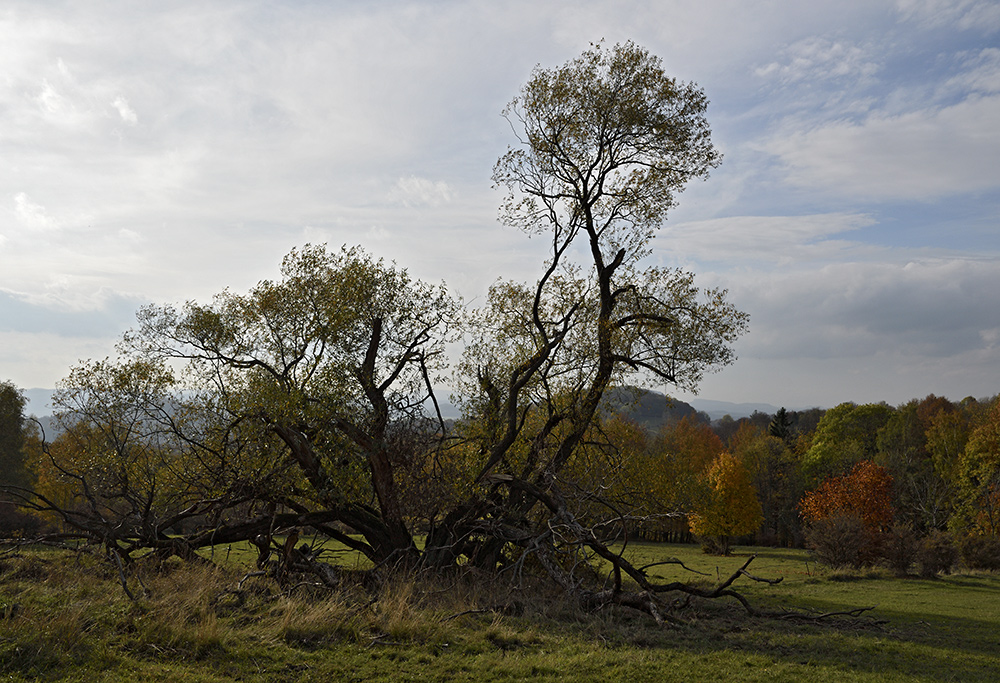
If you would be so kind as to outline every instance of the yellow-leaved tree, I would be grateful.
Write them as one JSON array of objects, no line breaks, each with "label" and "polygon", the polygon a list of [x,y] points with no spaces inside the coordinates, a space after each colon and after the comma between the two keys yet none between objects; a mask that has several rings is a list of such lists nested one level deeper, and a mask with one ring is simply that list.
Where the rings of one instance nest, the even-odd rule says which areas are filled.
[{"label": "yellow-leaved tree", "polygon": [[710,489],[710,495],[706,501],[691,517],[691,529],[696,535],[712,538],[717,541],[722,554],[729,555],[731,538],[755,532],[763,522],[762,508],[748,470],[741,460],[725,450],[715,458],[706,475]]}]

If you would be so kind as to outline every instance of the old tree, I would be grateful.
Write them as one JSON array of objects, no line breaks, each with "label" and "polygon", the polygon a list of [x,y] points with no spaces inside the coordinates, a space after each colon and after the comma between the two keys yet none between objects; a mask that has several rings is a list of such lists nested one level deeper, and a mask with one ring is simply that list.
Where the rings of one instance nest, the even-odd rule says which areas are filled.
[{"label": "old tree", "polygon": [[[727,302],[725,291],[699,291],[688,272],[643,265],[651,240],[686,182],[705,177],[721,160],[710,139],[704,92],[666,76],[658,59],[630,42],[610,49],[596,46],[556,70],[538,68],[504,112],[518,139],[494,167],[494,182],[506,191],[501,221],[547,241],[550,251],[536,283],[495,282],[482,309],[464,312],[442,287],[411,280],[405,272],[356,250],[308,246],[285,257],[280,281],[265,281],[243,296],[225,290],[210,303],[145,308],[122,343],[120,360],[88,363],[72,372],[57,396],[65,431],[51,446],[40,486],[20,493],[30,507],[58,515],[67,533],[102,543],[126,564],[142,553],[191,557],[201,547],[247,539],[261,548],[260,566],[315,573],[336,582],[338,571],[323,561],[317,545],[275,542],[275,538],[331,537],[369,556],[378,571],[401,566],[444,569],[460,565],[547,575],[584,604],[627,603],[660,617],[659,595],[673,590],[723,595],[729,582],[712,591],[678,583],[655,585],[607,545],[626,526],[627,513],[601,495],[603,479],[621,471],[622,460],[602,429],[601,399],[610,386],[642,379],[692,388],[704,373],[733,362],[731,343],[746,329],[747,317]],[[440,418],[433,388],[445,376],[445,344],[464,334],[465,352],[452,379],[464,416],[452,430]],[[602,583],[571,559],[604,558],[614,580]]]}]

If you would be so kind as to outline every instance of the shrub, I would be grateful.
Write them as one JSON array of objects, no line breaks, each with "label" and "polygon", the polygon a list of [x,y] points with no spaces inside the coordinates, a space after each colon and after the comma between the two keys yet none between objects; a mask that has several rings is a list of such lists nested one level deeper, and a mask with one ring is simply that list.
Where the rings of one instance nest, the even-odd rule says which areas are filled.
[{"label": "shrub", "polygon": [[846,567],[859,568],[873,565],[879,561],[882,542],[881,535],[873,531],[857,516],[846,514],[837,514],[813,522],[806,531],[806,542],[819,561],[832,567]]},{"label": "shrub", "polygon": [[911,566],[917,559],[919,548],[919,542],[916,535],[910,526],[896,525],[885,536],[885,541],[883,549],[883,554],[888,566],[896,576],[906,576]]},{"label": "shrub", "polygon": [[958,550],[955,546],[952,535],[946,532],[934,530],[920,541],[917,557],[917,561],[920,567],[920,575],[925,578],[931,578],[940,573],[949,574],[958,558]]},{"label": "shrub", "polygon": [[701,544],[701,549],[704,554],[721,556],[725,554],[723,547],[715,537],[704,537],[698,539]]},{"label": "shrub", "polygon": [[963,562],[967,568],[992,571],[1000,569],[1000,541],[997,537],[977,534],[969,534],[960,541],[959,549]]}]

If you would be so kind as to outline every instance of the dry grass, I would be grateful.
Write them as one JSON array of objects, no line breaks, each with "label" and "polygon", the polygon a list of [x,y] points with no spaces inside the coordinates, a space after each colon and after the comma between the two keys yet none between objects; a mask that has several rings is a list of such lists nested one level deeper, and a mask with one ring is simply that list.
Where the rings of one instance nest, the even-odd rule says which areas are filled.
[{"label": "dry grass", "polygon": [[[761,558],[762,570],[785,573],[786,581],[778,591],[791,600],[806,597],[818,608],[856,598],[868,601],[875,595],[894,612],[891,625],[861,628],[851,624],[801,625],[751,619],[732,603],[697,604],[684,614],[686,626],[662,630],[645,616],[624,609],[585,613],[544,585],[512,585],[467,571],[443,575],[397,576],[375,588],[350,585],[334,592],[303,581],[283,588],[263,577],[241,582],[245,569],[171,563],[158,568],[142,567],[128,572],[128,585],[137,600],[127,598],[115,567],[99,556],[45,552],[0,558],[0,675],[13,680],[122,681],[326,680],[350,677],[367,680],[626,679],[691,680],[720,678],[746,680],[926,680],[955,671],[965,680],[991,680],[997,663],[988,634],[1000,624],[963,612],[964,597],[981,604],[999,582],[992,576],[898,581],[884,575],[816,576],[798,555],[777,553]],[[902,612],[920,601],[919,620]],[[691,555],[685,562],[720,562]],[[662,553],[668,550],[651,546],[642,552]],[[947,646],[953,632],[964,640]]]}]

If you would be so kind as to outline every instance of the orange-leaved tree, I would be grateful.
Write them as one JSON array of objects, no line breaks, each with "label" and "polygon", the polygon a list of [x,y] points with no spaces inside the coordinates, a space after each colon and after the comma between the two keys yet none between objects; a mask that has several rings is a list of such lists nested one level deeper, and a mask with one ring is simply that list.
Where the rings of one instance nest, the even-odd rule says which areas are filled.
[{"label": "orange-leaved tree", "polygon": [[882,535],[891,528],[894,517],[892,501],[892,478],[886,469],[868,460],[857,463],[848,474],[837,477],[829,477],[816,489],[806,494],[800,504],[800,511],[807,528],[807,542],[821,560],[833,566],[851,565],[857,567],[873,564],[879,558]]},{"label": "orange-leaved tree", "polygon": [[887,470],[868,460],[857,463],[847,475],[827,478],[816,490],[806,493],[800,505],[802,517],[808,524],[837,515],[854,516],[863,522],[865,526],[873,531],[884,531],[891,527],[894,515],[892,503],[892,479]]}]

